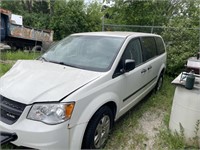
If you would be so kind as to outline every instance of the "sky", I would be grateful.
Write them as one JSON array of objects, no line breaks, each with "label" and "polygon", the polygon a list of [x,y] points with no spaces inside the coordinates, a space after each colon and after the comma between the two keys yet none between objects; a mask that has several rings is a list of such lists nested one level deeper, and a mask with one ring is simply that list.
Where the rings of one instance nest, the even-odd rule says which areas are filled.
[{"label": "sky", "polygon": [[[94,0],[83,0],[86,2],[84,3],[89,3],[93,1],[96,1]],[[102,4],[103,0],[102,0],[95,0],[101,2]]]}]

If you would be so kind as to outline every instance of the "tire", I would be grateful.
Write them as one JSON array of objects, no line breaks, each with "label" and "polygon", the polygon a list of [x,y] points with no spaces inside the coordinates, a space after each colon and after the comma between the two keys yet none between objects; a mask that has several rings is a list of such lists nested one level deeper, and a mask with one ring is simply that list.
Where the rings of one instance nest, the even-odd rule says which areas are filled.
[{"label": "tire", "polygon": [[113,114],[111,110],[108,106],[103,106],[95,113],[89,122],[87,127],[85,133],[83,140],[82,147],[84,149],[100,149],[104,147],[107,141],[110,130],[112,128],[113,124]]},{"label": "tire", "polygon": [[161,73],[158,79],[157,83],[155,87],[155,93],[161,90],[163,84],[163,80],[164,78],[163,73]]},{"label": "tire", "polygon": [[32,50],[34,52],[43,52],[43,50],[42,46],[38,45],[37,45],[33,47]]}]

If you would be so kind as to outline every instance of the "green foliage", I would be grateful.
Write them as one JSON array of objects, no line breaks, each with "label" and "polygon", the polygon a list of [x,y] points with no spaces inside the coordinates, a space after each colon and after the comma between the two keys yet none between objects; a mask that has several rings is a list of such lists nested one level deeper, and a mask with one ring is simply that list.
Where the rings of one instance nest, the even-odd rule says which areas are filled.
[{"label": "green foliage", "polygon": [[22,17],[26,18],[24,20],[24,25],[27,26],[33,27],[37,29],[47,29],[49,28],[49,24],[48,23],[50,20],[50,16],[48,14],[36,13],[27,13]]},{"label": "green foliage", "polygon": [[108,8],[105,11],[105,15],[107,19],[106,22],[109,23],[119,24],[134,25],[156,25],[156,26],[165,24],[169,19],[169,16],[171,16],[173,12],[172,13],[172,9],[176,6],[176,4],[172,5],[170,1],[151,0],[145,1],[135,1],[137,0],[123,2],[122,0],[118,0],[115,5],[114,7]]},{"label": "green foliage", "polygon": [[199,27],[199,16],[197,15],[200,11],[198,7],[199,4],[200,6],[200,1],[196,1],[199,3],[198,4],[193,1],[186,1],[183,6],[189,8],[187,9],[183,9],[182,11],[182,5],[184,4],[181,4],[180,9],[181,12],[175,16],[168,22],[164,31],[162,35],[164,39],[167,43],[168,44],[167,49],[168,56],[167,59],[167,73],[170,75],[176,75],[180,73],[183,70],[187,60],[190,57],[196,56],[197,52],[200,50],[199,47],[200,29],[198,29]]},{"label": "green foliage", "polygon": [[103,14],[101,11],[101,5],[99,3],[95,1],[95,2],[89,4],[86,8],[86,18],[85,16],[86,22],[86,31],[89,32],[96,31],[100,31],[101,29],[102,20]]},{"label": "green foliage", "polygon": [[75,0],[67,1],[65,0],[55,1],[54,12],[50,22],[50,26],[54,31],[55,39],[61,39],[72,33],[81,32],[85,30],[85,24],[86,24],[85,20],[84,5],[83,0]]},{"label": "green foliage", "polygon": [[54,38],[58,40],[63,38],[70,34],[78,32],[98,31],[101,29],[101,14],[100,9],[101,9],[100,5],[96,2],[91,3],[90,5],[86,7],[83,0],[69,0],[71,1],[59,0],[61,1],[56,1],[54,7],[54,13],[50,21],[50,28],[54,30],[55,35]]},{"label": "green foliage", "polygon": [[34,13],[45,14],[49,14],[50,13],[49,10],[49,2],[46,0],[41,0],[43,1],[39,0],[41,1],[34,1],[33,5],[33,9],[32,7]]},{"label": "green foliage", "polygon": [[4,0],[2,1],[1,2],[1,8],[9,10],[17,14],[21,14],[23,10],[23,5],[22,7],[21,2],[19,5],[19,1],[8,0]]}]

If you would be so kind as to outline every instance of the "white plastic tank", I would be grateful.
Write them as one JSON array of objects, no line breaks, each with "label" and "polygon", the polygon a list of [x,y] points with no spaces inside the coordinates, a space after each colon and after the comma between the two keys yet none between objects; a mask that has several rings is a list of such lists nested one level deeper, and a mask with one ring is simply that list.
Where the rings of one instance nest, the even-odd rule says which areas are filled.
[{"label": "white plastic tank", "polygon": [[181,126],[183,127],[184,135],[186,139],[186,141],[190,142],[195,136],[199,136],[200,138],[200,131],[199,132],[196,128],[198,124],[199,126],[199,130],[200,130],[200,126],[198,123],[200,120],[200,78],[195,78],[195,85],[193,89],[191,90],[186,89],[184,86],[184,81],[182,82],[180,82],[180,74],[172,83],[176,84],[176,87],[173,102],[170,119],[169,127],[173,132],[177,131],[175,132],[181,133]]}]

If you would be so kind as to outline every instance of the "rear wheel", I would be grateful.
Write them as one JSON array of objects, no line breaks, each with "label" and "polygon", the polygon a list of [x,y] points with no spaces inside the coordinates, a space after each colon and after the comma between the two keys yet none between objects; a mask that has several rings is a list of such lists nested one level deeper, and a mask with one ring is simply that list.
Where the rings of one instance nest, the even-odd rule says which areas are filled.
[{"label": "rear wheel", "polygon": [[163,84],[163,80],[164,78],[163,73],[161,73],[158,80],[155,88],[155,92],[157,92],[161,90]]},{"label": "rear wheel", "polygon": [[89,122],[84,136],[82,147],[84,149],[100,149],[104,147],[108,138],[109,132],[113,124],[113,114],[111,110],[108,106],[103,106],[96,112]]}]

